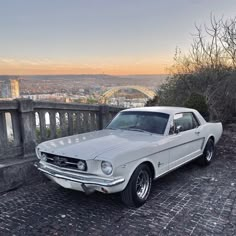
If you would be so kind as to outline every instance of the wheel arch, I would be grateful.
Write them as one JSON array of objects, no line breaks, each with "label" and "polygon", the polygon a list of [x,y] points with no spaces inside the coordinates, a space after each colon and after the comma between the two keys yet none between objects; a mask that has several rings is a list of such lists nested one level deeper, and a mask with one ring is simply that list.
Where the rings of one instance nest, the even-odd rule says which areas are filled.
[{"label": "wheel arch", "polygon": [[209,140],[212,140],[215,146],[215,138],[213,134],[210,134],[205,140],[205,142],[202,148],[202,151],[205,149],[206,145]]},{"label": "wheel arch", "polygon": [[[153,174],[154,168],[153,164],[149,161],[145,161],[141,160],[143,161],[138,162],[133,171],[126,186],[121,193],[121,198],[124,203],[129,206],[134,207],[138,207],[144,204],[149,196],[152,184]],[[142,175],[146,172],[145,176],[141,183],[141,193],[140,191],[137,187],[138,180],[142,170],[146,170],[145,171]],[[147,171],[148,173],[149,171],[148,176],[147,175]],[[141,194],[141,196],[138,195]]]},{"label": "wheel arch", "polygon": [[130,169],[129,170],[127,174],[125,180],[126,178],[126,180],[123,186],[123,190],[126,187],[129,182],[131,177],[136,169],[142,164],[144,164],[148,166],[151,172],[152,178],[153,180],[155,177],[155,169],[154,164],[151,160],[145,159],[141,159],[137,161],[136,161],[134,165],[134,162],[130,163],[128,163],[130,164],[126,167]]},{"label": "wheel arch", "polygon": [[[151,172],[152,178],[153,180],[155,177],[155,171],[153,163],[149,161],[145,161],[141,163],[138,165],[144,164],[148,166]],[[137,165],[136,169],[138,167]]]},{"label": "wheel arch", "polygon": [[215,137],[213,135],[209,135],[211,136],[207,139],[210,140],[211,139],[215,145]]}]

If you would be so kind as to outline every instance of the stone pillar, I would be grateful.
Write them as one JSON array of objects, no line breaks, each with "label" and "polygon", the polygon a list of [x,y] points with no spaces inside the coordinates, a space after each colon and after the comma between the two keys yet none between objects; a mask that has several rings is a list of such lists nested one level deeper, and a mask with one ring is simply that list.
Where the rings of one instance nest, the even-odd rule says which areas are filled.
[{"label": "stone pillar", "polygon": [[0,149],[1,147],[1,146],[5,146],[7,142],[7,134],[6,123],[5,114],[4,112],[0,112],[0,128],[1,132],[0,139]]},{"label": "stone pillar", "polygon": [[20,120],[21,137],[23,149],[24,158],[26,158],[34,154],[35,150],[36,140],[35,135],[34,118],[35,120],[34,112],[33,101],[29,99],[18,99],[19,105],[19,112]]},{"label": "stone pillar", "polygon": [[99,105],[99,129],[103,129],[104,128],[108,125],[109,119],[109,106],[105,105],[101,105],[100,107]]}]

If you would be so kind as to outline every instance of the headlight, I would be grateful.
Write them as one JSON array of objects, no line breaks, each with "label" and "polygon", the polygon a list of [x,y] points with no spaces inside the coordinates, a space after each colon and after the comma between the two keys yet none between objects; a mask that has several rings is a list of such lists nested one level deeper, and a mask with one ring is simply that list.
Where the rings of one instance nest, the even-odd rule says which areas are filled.
[{"label": "headlight", "polygon": [[80,160],[79,162],[78,160],[77,167],[78,169],[82,171],[85,171],[87,168],[86,162],[82,160]]},{"label": "headlight", "polygon": [[44,153],[42,153],[41,156],[41,160],[46,162],[47,160],[47,155]]},{"label": "headlight", "polygon": [[39,148],[36,148],[36,154],[39,159],[41,158],[41,153]]},{"label": "headlight", "polygon": [[101,166],[101,168],[104,174],[109,175],[112,173],[113,169],[112,164],[111,163],[106,161],[102,161]]}]

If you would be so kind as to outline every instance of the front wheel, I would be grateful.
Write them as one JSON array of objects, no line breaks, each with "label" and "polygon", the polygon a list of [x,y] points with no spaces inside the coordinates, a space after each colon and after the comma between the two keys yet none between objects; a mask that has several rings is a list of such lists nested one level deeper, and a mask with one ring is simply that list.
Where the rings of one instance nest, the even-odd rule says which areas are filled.
[{"label": "front wheel", "polygon": [[150,193],[152,182],[152,177],[150,169],[146,164],[140,164],[136,169],[132,175],[127,186],[126,187],[121,193],[121,197],[123,202],[128,206],[133,206],[138,207],[144,204],[146,201]]},{"label": "front wheel", "polygon": [[201,165],[205,165],[205,166],[210,164],[212,159],[214,155],[215,148],[214,145],[214,141],[211,139],[209,139],[205,147],[203,154],[200,158],[200,163]]}]

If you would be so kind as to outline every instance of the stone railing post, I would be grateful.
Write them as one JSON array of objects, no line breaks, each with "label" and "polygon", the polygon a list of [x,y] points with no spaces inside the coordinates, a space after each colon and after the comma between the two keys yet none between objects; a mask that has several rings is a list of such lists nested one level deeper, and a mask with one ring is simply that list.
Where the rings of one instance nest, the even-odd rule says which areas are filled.
[{"label": "stone railing post", "polygon": [[35,134],[34,119],[34,112],[33,101],[29,99],[18,99],[19,105],[19,112],[20,122],[21,136],[23,149],[24,157],[26,157],[31,156],[34,152],[36,141]]},{"label": "stone railing post", "polygon": [[99,129],[101,129],[105,128],[109,121],[109,106],[105,105],[101,105],[100,107],[99,105]]}]

